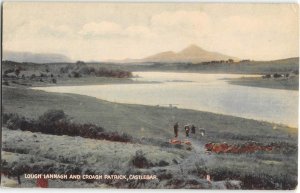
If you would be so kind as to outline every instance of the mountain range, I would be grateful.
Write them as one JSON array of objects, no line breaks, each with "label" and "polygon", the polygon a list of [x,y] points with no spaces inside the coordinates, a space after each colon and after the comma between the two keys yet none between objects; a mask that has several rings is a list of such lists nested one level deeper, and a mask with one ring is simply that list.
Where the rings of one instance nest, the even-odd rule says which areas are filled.
[{"label": "mountain range", "polygon": [[159,53],[142,59],[142,61],[147,62],[162,62],[169,63],[178,62],[182,62],[197,63],[210,61],[217,60],[229,60],[227,59],[240,60],[237,58],[232,56],[228,56],[220,53],[207,51],[196,45],[191,45],[177,53],[172,51],[168,51]]},{"label": "mountain range", "polygon": [[3,51],[3,61],[6,60],[8,60],[18,62],[23,62],[42,63],[59,63],[64,62],[62,63],[68,62],[72,62],[70,58],[66,56],[61,54],[49,53],[39,53],[23,52],[7,51]]},{"label": "mountain range", "polygon": [[[226,55],[216,52],[211,52],[204,49],[196,45],[191,45],[186,48],[178,52],[168,51],[163,52],[159,53],[140,59],[135,59],[113,60],[108,60],[105,62],[124,63],[149,63],[153,62],[170,63],[198,63],[210,61],[216,61],[232,59],[236,61],[238,58],[231,56]],[[3,60],[8,60],[18,62],[48,63],[69,62],[72,62],[71,59],[66,56],[61,54],[45,53],[18,52],[4,51],[3,56]]]}]

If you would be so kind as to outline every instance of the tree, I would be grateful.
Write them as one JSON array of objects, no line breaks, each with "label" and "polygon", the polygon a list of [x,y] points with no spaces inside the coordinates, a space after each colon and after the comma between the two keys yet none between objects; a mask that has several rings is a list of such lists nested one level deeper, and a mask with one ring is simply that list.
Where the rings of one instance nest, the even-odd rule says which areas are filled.
[{"label": "tree", "polygon": [[230,63],[233,63],[235,61],[232,59],[228,59],[229,64]]}]

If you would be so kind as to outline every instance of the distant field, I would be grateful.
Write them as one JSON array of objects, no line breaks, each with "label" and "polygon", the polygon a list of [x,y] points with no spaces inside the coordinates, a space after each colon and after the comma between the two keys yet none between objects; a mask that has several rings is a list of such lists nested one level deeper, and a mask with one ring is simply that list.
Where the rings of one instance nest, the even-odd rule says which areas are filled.
[{"label": "distant field", "polygon": [[[294,71],[298,72],[299,68],[299,58],[290,58],[288,59],[277,60],[271,61],[251,61],[228,63],[209,63],[211,64],[201,63],[196,64],[188,63],[151,63],[146,65],[134,64],[115,64],[119,68],[128,70],[133,71],[175,71],[190,72],[213,73],[228,73],[251,74],[257,74],[280,73],[288,73]],[[112,64],[98,64],[105,66]]]},{"label": "distant field", "polygon": [[291,78],[285,79],[287,78],[272,79],[274,78],[264,79],[260,77],[258,78],[247,78],[233,79],[227,81],[231,84],[233,84],[247,86],[260,87],[276,89],[296,90],[299,90],[299,76],[296,76]]},{"label": "distant field", "polygon": [[[97,68],[101,67],[104,68],[115,70],[142,71],[178,71],[187,72],[191,71],[195,72],[212,73],[231,73],[254,74],[281,73],[288,73],[294,71],[299,71],[299,58],[289,58],[285,59],[270,61],[249,61],[229,63],[198,63],[194,64],[190,63],[158,63],[160,62],[152,63],[92,63],[86,63],[87,66]],[[47,69],[55,73],[59,72],[60,68],[71,64],[73,63],[49,63],[45,64],[23,63],[17,63],[13,65],[18,65],[32,71],[44,71]],[[4,61],[2,66],[3,72],[13,66],[9,63]],[[75,66],[75,63],[72,64]]]}]

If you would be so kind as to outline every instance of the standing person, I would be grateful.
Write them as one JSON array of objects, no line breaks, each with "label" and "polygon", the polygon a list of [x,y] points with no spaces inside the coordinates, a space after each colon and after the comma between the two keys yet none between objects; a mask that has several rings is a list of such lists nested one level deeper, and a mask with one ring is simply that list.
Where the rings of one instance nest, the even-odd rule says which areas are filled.
[{"label": "standing person", "polygon": [[194,134],[195,134],[196,130],[196,128],[193,124],[191,127],[191,133]]},{"label": "standing person", "polygon": [[174,126],[174,130],[175,138],[179,137],[178,136],[178,128],[179,126],[177,121]]},{"label": "standing person", "polygon": [[187,137],[189,137],[190,128],[189,125],[185,125],[184,130],[185,128],[186,136]]}]

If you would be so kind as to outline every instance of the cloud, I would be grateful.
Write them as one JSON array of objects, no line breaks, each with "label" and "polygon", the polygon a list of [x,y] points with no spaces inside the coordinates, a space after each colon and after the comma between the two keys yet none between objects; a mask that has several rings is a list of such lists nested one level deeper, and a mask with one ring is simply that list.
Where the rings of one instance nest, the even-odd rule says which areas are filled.
[{"label": "cloud", "polygon": [[205,34],[209,32],[211,27],[211,19],[206,13],[198,11],[190,11],[178,10],[180,11],[167,12],[163,12],[159,14],[155,15],[151,18],[151,24],[153,28],[154,29],[160,32],[174,32],[189,35],[195,36],[196,35],[201,35]]},{"label": "cloud", "polygon": [[4,32],[5,38],[12,40],[13,39],[30,39],[55,37],[56,38],[63,38],[71,35],[72,34],[72,30],[69,26],[65,25],[54,25],[47,23],[46,23],[41,20],[30,20],[32,21],[27,21],[23,23],[15,30],[14,30],[10,33],[6,31],[6,28],[4,28]]},{"label": "cloud", "polygon": [[142,25],[133,25],[123,26],[118,23],[110,21],[94,22],[84,24],[82,28],[77,34],[91,38],[95,37],[108,36],[113,36],[116,38],[129,38],[153,38],[166,35],[171,36],[175,35],[196,36],[203,35],[208,33],[211,27],[210,26],[211,19],[206,13],[194,11],[179,11],[166,11],[152,16],[149,23],[145,23]]},{"label": "cloud", "polygon": [[105,21],[101,21],[103,22],[95,23],[97,22],[92,22],[85,24],[79,32],[80,35],[93,36],[98,36],[113,35],[120,34],[122,30],[122,29],[121,25],[118,24],[113,22]]},{"label": "cloud", "polygon": [[[273,59],[296,56],[298,55],[298,41],[299,37],[298,26],[298,6],[277,5],[231,4],[209,4],[205,6],[201,4],[192,4],[188,5],[180,4],[161,4],[153,5],[140,4],[136,6],[131,5],[97,4],[85,4],[85,6],[77,4],[57,5],[58,7],[47,6],[43,3],[43,9],[35,5],[23,4],[18,6],[14,5],[4,7],[3,34],[3,48],[8,50],[38,52],[54,52],[68,55],[75,60],[80,59],[85,60],[118,59],[127,57],[134,58],[141,58],[158,52],[170,50],[178,51],[191,44],[197,44],[205,49],[243,58],[258,59]],[[57,9],[61,6],[65,9]]]},{"label": "cloud", "polygon": [[115,38],[149,38],[154,36],[155,34],[151,30],[149,27],[141,25],[129,25],[128,27],[122,26],[119,24],[114,22],[108,21],[103,21],[98,23],[94,22],[88,23],[83,25],[82,29],[78,32],[79,35],[90,38],[96,38],[103,37],[112,36]]},{"label": "cloud", "polygon": [[155,36],[157,34],[153,33],[153,32],[149,27],[143,26],[139,25],[141,26],[133,26],[135,25],[127,27],[124,31],[124,35],[134,37],[139,37],[150,38]]}]

